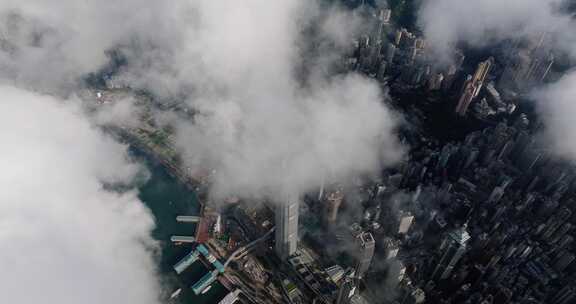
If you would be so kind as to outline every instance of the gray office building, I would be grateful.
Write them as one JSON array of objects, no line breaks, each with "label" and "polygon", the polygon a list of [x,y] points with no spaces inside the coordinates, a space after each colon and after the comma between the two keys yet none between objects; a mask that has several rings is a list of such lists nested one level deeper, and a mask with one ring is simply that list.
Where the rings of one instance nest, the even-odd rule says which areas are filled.
[{"label": "gray office building", "polygon": [[467,225],[463,225],[460,229],[453,231],[446,235],[440,247],[441,257],[432,275],[432,279],[445,279],[449,277],[457,263],[462,257],[468,248],[468,241],[470,240],[470,236],[467,231]]},{"label": "gray office building", "polygon": [[285,260],[296,252],[298,239],[298,221],[299,203],[298,199],[292,199],[277,206],[275,217],[276,224],[275,237],[275,249],[278,256],[283,260]]},{"label": "gray office building", "polygon": [[361,232],[356,239],[359,246],[359,252],[356,267],[356,275],[358,278],[362,278],[369,268],[374,254],[375,246],[375,242],[373,237],[370,232]]}]

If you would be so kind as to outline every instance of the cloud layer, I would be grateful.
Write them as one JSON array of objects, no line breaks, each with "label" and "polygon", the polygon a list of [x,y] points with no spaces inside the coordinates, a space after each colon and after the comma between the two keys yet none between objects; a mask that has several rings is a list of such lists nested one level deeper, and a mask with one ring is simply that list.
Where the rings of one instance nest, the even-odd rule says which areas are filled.
[{"label": "cloud layer", "polygon": [[325,8],[315,1],[301,0],[262,1],[200,0],[154,1],[150,0],[86,1],[64,0],[49,4],[40,0],[21,1],[8,0],[0,2],[0,92],[4,100],[0,104],[0,125],[5,134],[0,152],[1,179],[6,187],[0,194],[0,269],[8,275],[0,279],[3,302],[24,304],[42,302],[63,304],[80,303],[157,303],[160,292],[152,251],[155,245],[150,236],[154,220],[133,191],[112,192],[104,185],[130,184],[139,168],[126,158],[125,147],[112,140],[93,125],[131,117],[133,104],[115,104],[89,118],[79,110],[78,101],[70,98],[83,84],[83,78],[109,65],[109,51],[116,51],[127,60],[111,81],[151,92],[160,98],[194,108],[199,113],[192,119],[157,111],[157,121],[175,126],[175,139],[187,165],[214,169],[214,195],[266,196],[281,202],[285,196],[299,194],[318,186],[323,176],[335,180],[344,180],[358,174],[374,174],[400,157],[402,150],[396,139],[397,117],[382,103],[386,96],[377,83],[356,74],[332,75],[340,54],[350,46],[361,21],[354,15],[333,7]]},{"label": "cloud layer", "polygon": [[423,31],[428,43],[439,57],[447,53],[459,43],[464,42],[474,46],[484,46],[507,39],[536,38],[544,32],[549,32],[556,47],[568,53],[576,55],[576,35],[573,30],[576,24],[562,6],[565,0],[510,0],[505,2],[494,0],[464,1],[451,0],[436,0],[432,1],[423,1],[419,13],[418,23]]},{"label": "cloud layer", "polygon": [[574,132],[574,117],[576,117],[576,72],[571,72],[566,75],[557,82],[549,85],[535,92],[534,96],[537,101],[537,108],[546,125],[544,130],[545,140],[548,141],[551,152],[565,159],[576,160],[576,132]]},{"label": "cloud layer", "polygon": [[194,121],[175,121],[177,144],[190,166],[205,166],[215,169],[213,194],[220,196],[230,195],[278,197],[290,192],[299,194],[318,186],[323,174],[339,181],[355,174],[374,173],[398,159],[402,152],[394,134],[397,123],[395,115],[387,109],[383,102],[386,96],[380,89],[378,84],[356,74],[333,76],[329,73],[340,53],[350,46],[360,23],[358,17],[333,7],[321,9],[315,1],[285,0],[270,3],[257,0],[248,0],[240,4],[235,1],[195,1],[190,7],[195,17],[193,22],[183,21],[185,30],[180,32],[182,39],[167,48],[133,55],[139,59],[125,69],[119,79],[134,86],[145,87],[164,97],[187,91],[184,102],[199,112]]},{"label": "cloud layer", "polygon": [[59,93],[69,92],[81,84],[80,80],[89,73],[96,72],[110,61],[107,52],[121,45],[131,44],[135,41],[142,43],[153,41],[158,45],[175,38],[171,33],[177,29],[178,24],[172,22],[172,17],[177,11],[179,15],[184,15],[183,4],[187,1],[176,1],[169,4],[163,2],[147,0],[126,0],[111,2],[62,0],[52,3],[40,0],[19,1],[15,0],[5,0],[0,3],[0,80],[6,81],[33,89]]},{"label": "cloud layer", "polygon": [[[431,0],[422,2],[419,14],[419,24],[429,44],[436,55],[445,60],[451,60],[444,54],[451,54],[451,50],[461,42],[472,46],[479,47],[500,43],[506,40],[518,41],[522,39],[537,41],[544,32],[548,34],[543,46],[567,57],[571,62],[576,62],[576,27],[575,12],[567,9],[568,0],[511,0],[503,2],[496,0],[464,1],[452,0]],[[569,138],[574,134],[573,119],[576,115],[576,107],[573,102],[576,95],[576,71],[570,71],[556,83],[551,84],[542,89],[537,88],[531,93],[545,125],[543,138],[551,148],[550,152],[566,159],[576,160],[576,140]]]},{"label": "cloud layer", "polygon": [[139,167],[128,161],[125,147],[115,142],[92,127],[71,101],[65,103],[52,98],[10,87],[0,86],[1,101],[0,106],[0,127],[3,131],[0,153],[1,181],[4,186],[0,194],[0,267],[3,274],[0,278],[1,302],[29,304],[42,302],[52,304],[91,303],[97,304],[158,303],[159,289],[152,253],[155,244],[149,235],[154,225],[152,217],[133,191],[121,193],[106,191],[102,184],[129,184]]},{"label": "cloud layer", "polygon": [[0,53],[0,69],[4,78],[33,89],[60,93],[76,86],[82,77],[107,65],[107,52],[116,49],[127,61],[110,83],[148,90],[161,98],[184,103],[201,113],[193,122],[158,113],[160,118],[173,117],[168,123],[177,126],[177,145],[185,155],[187,165],[209,167],[216,170],[214,192],[222,195],[234,193],[245,195],[278,194],[282,192],[303,192],[318,185],[321,175],[331,175],[338,180],[359,173],[373,173],[397,159],[402,152],[393,135],[397,119],[382,103],[385,96],[376,83],[357,75],[329,76],[341,53],[350,47],[362,23],[356,15],[332,6],[323,7],[317,1],[287,0],[269,2],[258,0],[238,1],[178,1],[169,4],[146,0],[124,0],[113,5],[95,1],[80,2],[68,0],[59,2],[57,10],[41,1],[26,2],[9,1],[0,5],[0,11],[12,18],[0,26],[6,51]]}]

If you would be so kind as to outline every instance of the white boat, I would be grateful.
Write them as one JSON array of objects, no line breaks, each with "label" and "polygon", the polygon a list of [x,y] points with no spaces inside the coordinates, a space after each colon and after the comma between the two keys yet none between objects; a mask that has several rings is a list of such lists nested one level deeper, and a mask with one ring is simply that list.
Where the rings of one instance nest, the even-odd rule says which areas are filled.
[{"label": "white boat", "polygon": [[180,287],[179,289],[172,293],[170,297],[170,299],[174,299],[174,298],[178,297],[182,290]]},{"label": "white boat", "polygon": [[201,294],[205,294],[206,293],[210,290],[212,286],[210,285],[204,289],[201,293]]}]

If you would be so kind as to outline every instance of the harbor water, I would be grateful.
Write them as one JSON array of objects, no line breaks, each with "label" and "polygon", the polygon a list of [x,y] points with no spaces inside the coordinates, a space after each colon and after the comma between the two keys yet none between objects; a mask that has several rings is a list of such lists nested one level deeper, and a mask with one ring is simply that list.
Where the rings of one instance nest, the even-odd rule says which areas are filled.
[{"label": "harbor water", "polygon": [[165,169],[133,151],[134,155],[147,165],[151,177],[140,187],[140,198],[150,209],[155,219],[156,227],[153,233],[153,237],[160,242],[162,248],[158,263],[163,279],[163,285],[168,285],[173,290],[183,288],[177,303],[194,304],[215,304],[226,295],[227,291],[220,283],[215,282],[208,291],[200,295],[196,295],[191,291],[190,286],[210,270],[198,261],[177,277],[172,268],[180,259],[190,252],[191,248],[190,243],[177,246],[170,243],[170,236],[175,235],[193,236],[195,231],[195,223],[180,223],[175,220],[177,215],[198,215],[200,206],[195,193],[179,183],[167,173]]}]

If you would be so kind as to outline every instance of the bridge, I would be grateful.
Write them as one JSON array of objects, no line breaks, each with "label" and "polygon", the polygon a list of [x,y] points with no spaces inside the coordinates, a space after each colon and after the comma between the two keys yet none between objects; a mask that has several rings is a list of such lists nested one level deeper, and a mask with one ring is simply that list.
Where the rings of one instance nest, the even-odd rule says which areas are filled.
[{"label": "bridge", "polygon": [[176,219],[177,222],[194,223],[196,223],[200,221],[201,219],[201,217],[199,216],[177,216]]},{"label": "bridge", "polygon": [[234,261],[244,257],[249,251],[249,250],[253,249],[256,245],[270,237],[275,230],[275,227],[273,227],[265,234],[261,237],[251,242],[246,245],[240,247],[233,252],[225,262],[224,265],[224,269],[228,266],[231,261]]}]

